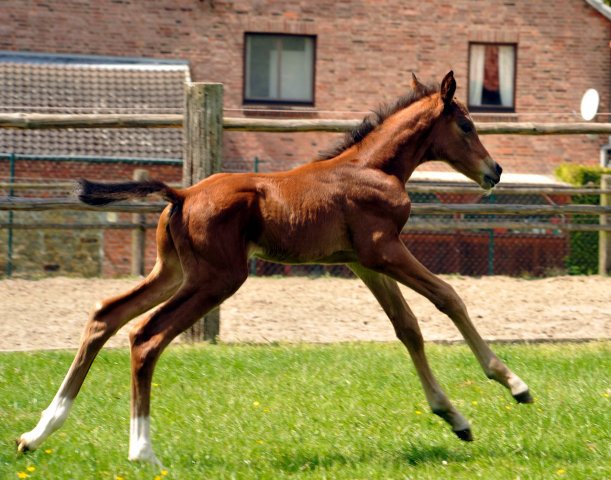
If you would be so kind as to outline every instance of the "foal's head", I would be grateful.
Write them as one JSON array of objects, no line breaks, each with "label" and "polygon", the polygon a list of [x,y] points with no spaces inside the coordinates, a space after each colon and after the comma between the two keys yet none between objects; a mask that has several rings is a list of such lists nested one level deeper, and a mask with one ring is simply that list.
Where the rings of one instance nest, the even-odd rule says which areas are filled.
[{"label": "foal's head", "polygon": [[[456,170],[476,182],[484,189],[488,190],[495,186],[500,180],[502,169],[491,157],[481,142],[475,129],[473,121],[466,107],[454,97],[456,83],[451,70],[442,80],[436,107],[442,111],[440,116],[434,125],[429,138],[433,143],[425,154],[423,161],[440,160],[447,162]],[[425,87],[413,75],[412,82],[412,87],[417,91]]]}]

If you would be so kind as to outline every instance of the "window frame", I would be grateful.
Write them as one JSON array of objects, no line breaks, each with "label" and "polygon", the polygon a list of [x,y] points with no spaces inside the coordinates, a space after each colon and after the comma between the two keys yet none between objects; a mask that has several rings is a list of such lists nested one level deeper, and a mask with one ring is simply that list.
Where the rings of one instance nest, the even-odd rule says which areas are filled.
[{"label": "window frame", "polygon": [[[258,104],[259,105],[275,105],[298,106],[314,106],[316,99],[316,86],[315,82],[316,78],[316,35],[287,34],[283,33],[249,32],[244,32],[243,57],[243,104],[248,105]],[[248,37],[257,36],[274,37],[278,38],[287,37],[308,38],[312,40],[312,83],[311,100],[304,101],[279,99],[259,98],[247,98],[247,87],[248,77],[247,79],[248,60],[247,56],[248,50]],[[279,48],[279,54],[280,60],[278,63],[278,76],[280,77],[281,67],[281,60],[282,50]],[[278,80],[278,89],[281,88],[280,78]]]},{"label": "window frame", "polygon": [[[470,41],[468,44],[467,57],[467,71],[468,75],[467,88],[467,97],[466,99],[467,107],[470,112],[495,113],[516,113],[517,97],[517,80],[518,58],[518,44],[515,42],[494,42]],[[470,82],[471,60],[471,45],[500,46],[514,46],[514,64],[513,87],[513,106],[507,107],[500,105],[472,105],[469,103],[470,95]]]}]

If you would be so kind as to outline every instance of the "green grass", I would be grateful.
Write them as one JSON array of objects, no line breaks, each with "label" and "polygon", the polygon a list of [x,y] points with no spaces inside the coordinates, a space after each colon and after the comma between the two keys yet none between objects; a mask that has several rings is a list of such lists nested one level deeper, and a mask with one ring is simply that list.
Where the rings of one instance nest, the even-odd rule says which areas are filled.
[{"label": "green grass", "polygon": [[[469,350],[463,346],[427,345],[433,368],[453,402],[471,422],[476,441],[469,444],[458,441],[445,423],[430,413],[414,370],[401,344],[364,343],[315,346],[311,345],[172,347],[160,358],[153,386],[152,435],[156,454],[168,469],[167,478],[184,479],[215,478],[343,478],[347,479],[410,478],[483,478],[488,479],[611,478],[611,413],[610,402],[611,342],[583,344],[494,346],[495,351],[531,386],[537,405],[517,405],[501,386],[485,379]],[[41,412],[52,399],[73,358],[73,352],[0,353],[0,479],[12,479],[24,471],[33,479],[153,479],[161,473],[153,466],[134,465],[127,461],[129,424],[129,352],[125,350],[103,351],[94,365],[66,425],[33,453],[16,456],[12,439],[35,426]]]}]

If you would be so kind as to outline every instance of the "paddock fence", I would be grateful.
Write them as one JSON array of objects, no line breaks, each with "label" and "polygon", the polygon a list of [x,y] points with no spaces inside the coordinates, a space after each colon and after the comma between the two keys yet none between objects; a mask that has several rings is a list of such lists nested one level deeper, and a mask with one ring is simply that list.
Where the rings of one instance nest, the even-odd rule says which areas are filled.
[{"label": "paddock fence", "polygon": [[[432,272],[468,275],[503,275],[536,277],[563,274],[597,273],[599,268],[604,274],[604,243],[598,238],[611,230],[611,223],[606,223],[606,215],[611,214],[611,207],[607,206],[611,188],[547,188],[543,194],[540,189],[499,187],[488,197],[476,188],[420,185],[408,184],[406,189],[413,201],[412,216],[403,229],[403,240],[415,256]],[[132,230],[132,274],[144,274],[144,231],[157,228],[156,217],[167,204],[155,201],[122,203],[101,207],[89,207],[72,198],[38,198],[9,196],[0,200],[0,212],[50,212],[59,211],[107,213],[132,214],[132,221],[114,222],[107,219],[93,223],[85,218],[73,218],[69,223],[26,223],[13,220],[0,222],[0,228],[12,231],[27,230],[53,230],[76,231],[103,230]],[[252,258],[249,267],[251,274],[257,276],[316,276],[323,275],[351,277],[353,273],[343,265],[282,265]],[[52,184],[20,183],[0,183],[0,189],[10,189],[14,192],[69,191],[73,185],[67,182]],[[600,196],[602,206],[569,204],[573,197],[584,194]],[[146,175],[146,170],[136,170],[136,178]],[[9,251],[8,270],[12,259]],[[47,268],[52,272],[55,264]],[[470,203],[455,203],[466,200]]]},{"label": "paddock fence", "polygon": [[[497,274],[543,276],[557,272],[580,273],[610,273],[611,207],[609,201],[611,182],[607,176],[600,188],[497,188],[489,197],[474,187],[407,184],[413,202],[412,217],[403,231],[403,240],[421,262],[436,273],[458,273],[466,275],[488,275]],[[120,115],[0,114],[0,128],[35,129],[62,128],[183,128],[185,139],[182,186],[187,187],[210,175],[223,171],[222,130],[261,132],[343,132],[351,130],[359,121],[353,120],[321,120],[223,118],[223,84],[196,84],[186,85],[184,115]],[[160,212],[166,205],[150,201],[125,203],[102,207],[89,207],[69,198],[15,198],[15,192],[52,191],[55,187],[65,190],[69,185],[34,185],[30,182],[8,181],[0,185],[10,195],[0,200],[0,211],[8,212],[9,219],[0,223],[0,228],[8,230],[10,236],[13,231],[30,229],[63,230],[89,230],[122,229],[132,230],[132,272],[142,273],[143,232],[156,226],[146,215]],[[611,123],[579,123],[488,122],[475,124],[479,134],[529,135],[611,134]],[[128,213],[133,215],[131,222],[111,223],[102,221],[76,222],[21,223],[14,221],[13,212],[37,212],[54,211]],[[284,266],[253,260],[250,266],[253,275],[352,275],[344,266]],[[191,339],[214,340],[218,334],[220,322],[218,312],[209,315],[190,332]],[[599,195],[600,206],[570,204],[575,195]]]}]

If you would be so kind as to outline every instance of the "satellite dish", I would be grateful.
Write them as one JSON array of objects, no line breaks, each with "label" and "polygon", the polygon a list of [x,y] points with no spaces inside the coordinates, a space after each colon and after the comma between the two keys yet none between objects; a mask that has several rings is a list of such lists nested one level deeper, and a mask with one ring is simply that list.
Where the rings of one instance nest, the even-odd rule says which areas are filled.
[{"label": "satellite dish", "polygon": [[598,110],[600,99],[598,92],[594,89],[588,89],[585,93],[582,99],[581,106],[581,114],[584,120],[588,121],[593,119],[596,115]]}]

